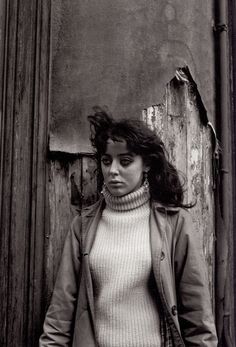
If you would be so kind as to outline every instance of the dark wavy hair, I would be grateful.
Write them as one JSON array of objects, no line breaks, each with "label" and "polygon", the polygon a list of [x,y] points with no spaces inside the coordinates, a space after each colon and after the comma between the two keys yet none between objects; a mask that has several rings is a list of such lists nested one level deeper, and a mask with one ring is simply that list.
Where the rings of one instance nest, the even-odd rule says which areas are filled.
[{"label": "dark wavy hair", "polygon": [[109,138],[115,141],[125,140],[129,151],[141,156],[145,164],[150,167],[148,174],[148,179],[150,187],[150,193],[153,200],[158,201],[166,205],[185,207],[192,207],[192,204],[183,204],[184,194],[184,183],[181,183],[179,174],[177,170],[167,159],[167,153],[164,144],[156,133],[147,127],[143,121],[126,119],[115,120],[105,111],[98,107],[94,107],[94,114],[87,117],[90,123],[90,136],[91,144],[95,149],[98,162],[98,168],[100,180],[102,176],[101,169],[101,156],[106,153],[107,141]]}]

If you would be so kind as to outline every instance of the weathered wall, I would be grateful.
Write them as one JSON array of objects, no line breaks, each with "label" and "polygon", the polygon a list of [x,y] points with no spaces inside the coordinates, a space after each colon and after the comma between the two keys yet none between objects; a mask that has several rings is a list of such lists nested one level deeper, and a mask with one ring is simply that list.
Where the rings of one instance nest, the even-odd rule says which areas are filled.
[{"label": "weathered wall", "polygon": [[191,0],[149,0],[132,0],[128,1],[120,0],[113,1],[107,0],[93,1],[75,0],[69,1],[53,1],[52,9],[52,52],[51,129],[50,148],[55,151],[76,152],[90,151],[88,139],[88,126],[86,118],[94,105],[107,105],[113,114],[117,117],[123,116],[138,117],[142,109],[162,101],[166,85],[174,75],[176,68],[188,65],[192,75],[197,83],[210,119],[214,120],[214,60],[213,27],[213,0],[208,1],[202,0],[197,1]]},{"label": "weathered wall", "polygon": [[[60,150],[70,152],[80,152],[87,149],[87,129],[83,120],[94,104],[107,104],[116,116],[128,110],[139,117],[143,108],[162,101],[166,84],[173,76],[177,66],[188,65],[200,91],[210,119],[214,119],[213,49],[211,20],[212,16],[212,1],[151,1],[147,4],[143,1],[82,1],[53,1],[53,12],[51,17],[51,2],[40,0],[0,0],[0,71],[1,75],[0,113],[0,186],[1,192],[0,207],[0,295],[2,299],[0,314],[0,345],[8,347],[17,346],[37,346],[46,307],[51,293],[64,239],[70,221],[84,204],[89,204],[97,199],[95,164],[91,156],[78,155],[76,160],[67,159],[62,162],[58,156],[50,161],[48,155],[48,105],[51,104],[51,150]],[[206,230],[207,210],[211,204],[202,199],[203,190],[199,190],[199,181],[203,183],[210,200],[210,181],[195,173],[196,168],[206,170],[200,162],[208,152],[199,149],[199,155],[192,155],[192,170],[195,180],[189,176],[190,182],[194,181],[205,213],[199,228],[211,276],[212,247],[213,237],[212,229]],[[188,108],[185,114],[185,92],[178,96],[173,94],[172,106],[163,116],[176,121],[164,131],[176,136],[175,129],[182,129],[182,122],[189,121],[187,115],[195,117],[198,113]],[[174,161],[177,157],[172,139],[169,150]],[[51,23],[52,27],[52,59],[49,67]],[[194,133],[204,132],[202,126],[197,126]],[[160,120],[154,112],[150,117],[156,121]],[[185,153],[184,145],[178,144],[177,148]],[[181,117],[172,117],[173,108]],[[49,91],[49,79],[52,74],[51,88]],[[51,165],[49,178],[47,165]],[[167,108],[164,101],[161,107]],[[200,206],[197,216],[201,214]]]},{"label": "weathered wall", "polygon": [[165,144],[170,160],[177,168],[180,172],[180,176],[185,184],[185,202],[188,203],[196,202],[196,205],[190,210],[193,217],[195,232],[198,233],[207,265],[209,285],[213,299],[214,297],[214,271],[215,253],[214,249],[215,245],[215,218],[214,195],[214,179],[212,163],[214,148],[211,128],[202,122],[201,105],[198,104],[196,90],[194,92],[189,83],[181,83],[173,79],[168,85],[166,91],[165,103],[156,106],[152,106],[143,112],[143,118],[150,127],[156,130]]}]

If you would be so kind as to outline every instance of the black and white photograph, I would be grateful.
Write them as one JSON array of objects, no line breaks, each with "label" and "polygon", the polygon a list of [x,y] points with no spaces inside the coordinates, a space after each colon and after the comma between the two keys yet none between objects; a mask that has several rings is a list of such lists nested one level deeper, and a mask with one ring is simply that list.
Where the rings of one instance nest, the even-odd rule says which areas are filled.
[{"label": "black and white photograph", "polygon": [[236,65],[236,0],[0,0],[0,299],[0,347],[236,347]]}]

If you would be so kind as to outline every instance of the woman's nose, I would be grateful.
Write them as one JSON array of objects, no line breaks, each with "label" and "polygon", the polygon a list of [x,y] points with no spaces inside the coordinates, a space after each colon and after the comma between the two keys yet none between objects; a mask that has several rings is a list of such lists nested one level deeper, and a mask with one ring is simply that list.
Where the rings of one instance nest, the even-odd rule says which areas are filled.
[{"label": "woman's nose", "polygon": [[114,175],[118,174],[118,170],[119,172],[118,167],[118,166],[116,162],[117,161],[113,161],[110,167],[110,174]]}]

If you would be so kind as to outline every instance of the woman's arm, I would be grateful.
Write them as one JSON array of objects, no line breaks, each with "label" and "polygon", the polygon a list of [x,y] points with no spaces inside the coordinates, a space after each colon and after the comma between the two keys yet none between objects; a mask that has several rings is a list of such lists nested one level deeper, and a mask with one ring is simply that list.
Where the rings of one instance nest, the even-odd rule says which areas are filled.
[{"label": "woman's arm", "polygon": [[43,333],[40,338],[39,347],[58,346],[65,347],[71,345],[73,336],[73,327],[76,305],[78,289],[78,280],[80,265],[80,242],[77,235],[79,235],[78,229],[80,224],[79,219],[81,217],[76,217],[72,224],[65,241],[63,252],[52,297],[51,302],[46,315],[43,328]]},{"label": "woman's arm", "polygon": [[179,233],[175,251],[175,262],[176,284],[179,318],[181,330],[186,346],[217,347],[217,339],[215,325],[212,311],[212,307],[209,290],[205,260],[203,254],[202,248],[199,241],[199,234],[194,230],[192,220],[190,214],[184,211],[179,220]]}]

